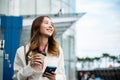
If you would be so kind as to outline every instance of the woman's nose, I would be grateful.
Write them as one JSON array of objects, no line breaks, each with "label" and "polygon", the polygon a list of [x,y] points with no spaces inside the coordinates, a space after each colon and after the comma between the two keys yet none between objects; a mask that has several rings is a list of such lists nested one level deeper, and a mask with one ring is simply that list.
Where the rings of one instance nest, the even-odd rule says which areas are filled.
[{"label": "woman's nose", "polygon": [[52,28],[52,25],[50,23],[49,28]]}]

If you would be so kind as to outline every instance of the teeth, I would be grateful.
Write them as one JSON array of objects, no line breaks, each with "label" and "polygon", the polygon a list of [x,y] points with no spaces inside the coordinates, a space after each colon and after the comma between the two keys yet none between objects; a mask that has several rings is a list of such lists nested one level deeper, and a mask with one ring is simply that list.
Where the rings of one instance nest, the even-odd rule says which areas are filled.
[{"label": "teeth", "polygon": [[53,31],[49,29],[48,29],[48,31]]},{"label": "teeth", "polygon": [[47,30],[50,32],[52,32],[52,30]]}]

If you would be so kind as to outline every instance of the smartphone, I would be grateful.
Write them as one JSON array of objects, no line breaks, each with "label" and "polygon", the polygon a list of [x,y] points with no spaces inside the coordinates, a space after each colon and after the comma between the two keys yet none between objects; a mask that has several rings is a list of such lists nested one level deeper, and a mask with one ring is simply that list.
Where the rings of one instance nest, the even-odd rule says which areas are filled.
[{"label": "smartphone", "polygon": [[50,73],[55,72],[55,70],[58,68],[54,66],[47,66],[43,74],[43,78],[45,73],[46,72]]}]

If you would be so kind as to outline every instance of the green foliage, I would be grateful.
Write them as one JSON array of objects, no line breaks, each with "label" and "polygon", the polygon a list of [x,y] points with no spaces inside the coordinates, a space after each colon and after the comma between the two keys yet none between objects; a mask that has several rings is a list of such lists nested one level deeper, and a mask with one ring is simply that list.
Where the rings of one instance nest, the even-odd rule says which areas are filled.
[{"label": "green foliage", "polygon": [[103,53],[103,57],[109,57],[109,53]]}]

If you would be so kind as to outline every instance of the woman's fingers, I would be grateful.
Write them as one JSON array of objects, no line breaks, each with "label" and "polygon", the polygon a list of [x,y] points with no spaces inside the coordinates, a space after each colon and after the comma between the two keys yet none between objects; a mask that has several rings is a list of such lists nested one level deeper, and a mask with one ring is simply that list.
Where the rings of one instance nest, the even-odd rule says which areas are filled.
[{"label": "woman's fingers", "polygon": [[45,77],[49,78],[49,80],[55,80],[55,78],[56,74],[54,72],[50,73],[45,72],[47,73],[44,74],[44,78]]},{"label": "woman's fingers", "polygon": [[36,64],[43,64],[44,61],[39,59],[34,59],[30,61],[33,63]]},{"label": "woman's fingers", "polygon": [[32,55],[31,59],[30,57],[31,64],[43,64],[44,60],[45,57],[43,55],[39,54],[34,54],[36,55]]}]

